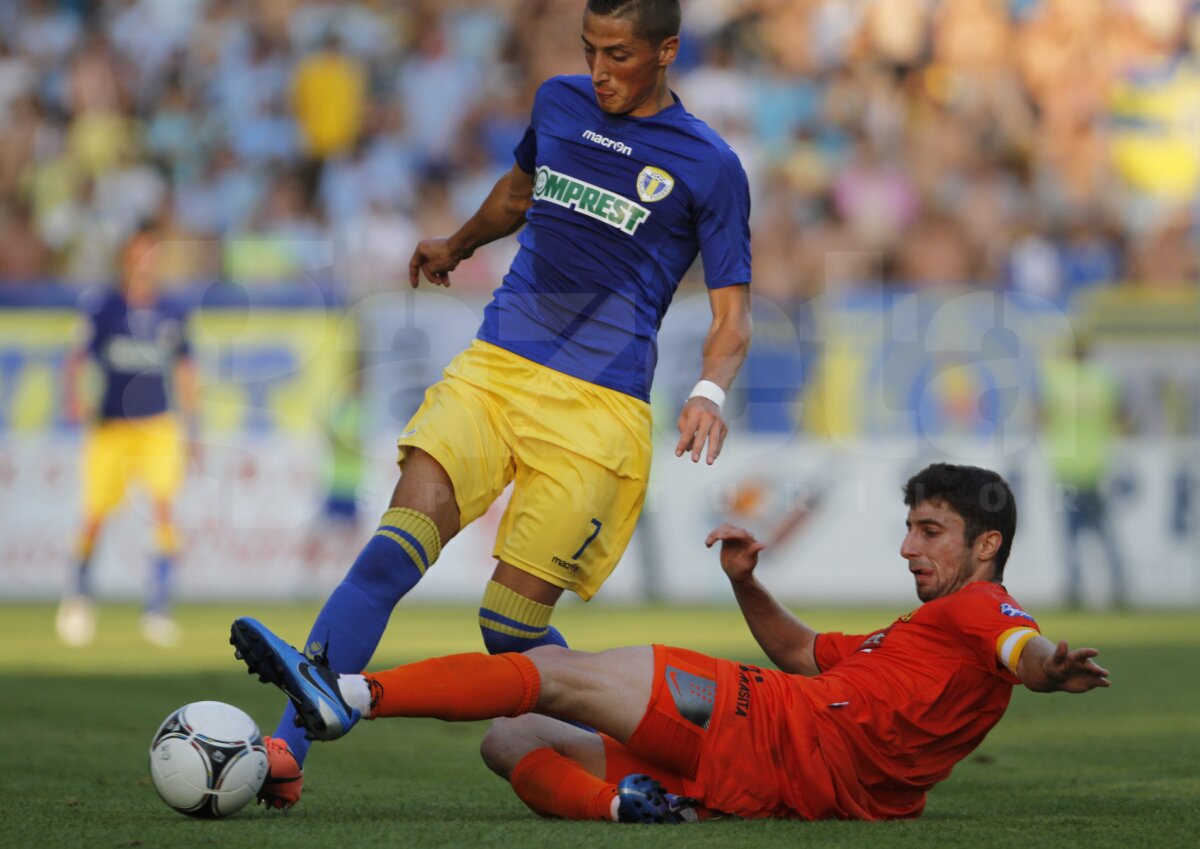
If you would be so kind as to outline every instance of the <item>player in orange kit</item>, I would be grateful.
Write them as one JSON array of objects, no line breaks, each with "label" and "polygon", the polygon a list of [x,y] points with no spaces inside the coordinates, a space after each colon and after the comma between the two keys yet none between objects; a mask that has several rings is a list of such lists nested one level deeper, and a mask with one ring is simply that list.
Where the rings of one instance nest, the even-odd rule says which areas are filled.
[{"label": "player in orange kit", "polygon": [[[718,812],[750,818],[877,819],[919,816],[929,790],[982,741],[1004,712],[1016,683],[1037,691],[1082,692],[1109,685],[1108,672],[1094,662],[1097,650],[1050,643],[1000,583],[1017,523],[1013,493],[999,475],[982,468],[934,464],[906,483],[907,531],[901,549],[923,605],[871,634],[817,633],[794,617],[759,584],[753,574],[762,545],[743,529],[724,524],[710,535],[706,544],[722,543],[721,561],[752,634],[778,671],[663,646],[624,648],[594,654],[544,646],[523,654],[465,655],[437,658],[370,675],[337,675],[305,658],[253,619],[235,621],[232,641],[249,667],[288,692],[312,737],[332,739],[345,733],[361,716],[430,716],[450,720],[519,717],[494,723],[483,743],[483,757],[537,813],[575,819],[616,819],[628,822],[680,822]],[[587,723],[604,733],[594,735],[559,720]]]}]

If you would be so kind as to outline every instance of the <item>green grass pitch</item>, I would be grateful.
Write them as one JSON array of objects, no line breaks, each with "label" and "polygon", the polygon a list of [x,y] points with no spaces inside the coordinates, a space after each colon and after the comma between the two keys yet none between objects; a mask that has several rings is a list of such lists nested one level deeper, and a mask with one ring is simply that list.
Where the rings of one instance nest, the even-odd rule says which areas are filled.
[{"label": "green grass pitch", "polygon": [[[216,699],[242,706],[269,732],[280,708],[278,693],[242,672],[227,642],[229,621],[252,612],[294,641],[301,640],[316,610],[312,605],[213,605],[184,607],[180,612],[188,644],[177,650],[154,649],[140,642],[133,607],[103,608],[98,642],[84,650],[67,650],[54,642],[50,605],[0,605],[0,795],[5,811],[0,847],[360,847],[638,847],[906,847],[1191,847],[1200,833],[1200,614],[1175,612],[1110,615],[1044,613],[1038,618],[1047,635],[1101,648],[1100,661],[1112,670],[1114,687],[1082,696],[1016,694],[1007,715],[983,745],[933,792],[920,820],[888,823],[716,821],[675,829],[540,820],[525,810],[505,784],[483,768],[476,751],[485,725],[396,720],[374,723],[334,744],[319,744],[309,759],[304,802],[286,816],[252,807],[225,821],[194,821],[170,811],[159,801],[148,778],[146,746],[161,719],[189,700]],[[578,648],[659,641],[762,663],[735,609],[623,608],[566,604],[555,621]],[[373,666],[479,647],[479,637],[470,608],[401,605]],[[900,611],[818,611],[805,617],[817,627],[864,631],[887,623]]]}]

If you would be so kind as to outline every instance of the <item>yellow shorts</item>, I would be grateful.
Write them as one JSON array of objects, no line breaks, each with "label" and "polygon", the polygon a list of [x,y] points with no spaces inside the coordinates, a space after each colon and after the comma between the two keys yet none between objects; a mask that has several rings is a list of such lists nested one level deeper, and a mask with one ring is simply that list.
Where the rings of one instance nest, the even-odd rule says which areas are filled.
[{"label": "yellow shorts", "polygon": [[482,515],[510,482],[515,481],[512,497],[500,525],[493,556],[589,600],[614,568],[630,540],[644,501],[651,462],[651,413],[649,405],[629,395],[569,376],[477,339],[448,366],[441,381],[431,387],[398,441],[401,468],[409,448],[421,448],[441,464],[453,482],[462,527]]},{"label": "yellow shorts", "polygon": [[84,513],[89,519],[104,515],[120,505],[130,482],[141,481],[155,501],[169,501],[180,487],[184,474],[185,459],[181,427],[170,413],[145,418],[107,421],[96,426],[86,437],[83,452],[82,484]]}]

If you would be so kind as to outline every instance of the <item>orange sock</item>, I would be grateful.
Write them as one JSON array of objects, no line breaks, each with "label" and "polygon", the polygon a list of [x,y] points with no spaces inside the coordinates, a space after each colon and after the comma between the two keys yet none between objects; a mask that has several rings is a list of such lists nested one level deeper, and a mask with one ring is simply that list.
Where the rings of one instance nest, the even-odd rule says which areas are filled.
[{"label": "orange sock", "polygon": [[371,693],[372,717],[429,717],[452,721],[476,720],[528,713],[535,705],[540,691],[540,678],[532,661],[520,654],[491,655],[472,653],[429,659],[365,676]]},{"label": "orange sock", "polygon": [[512,771],[510,782],[517,795],[530,809],[542,816],[552,816],[576,820],[612,820],[612,804],[617,792],[617,786],[593,775],[576,762],[550,748],[539,748],[530,752],[519,761]]}]

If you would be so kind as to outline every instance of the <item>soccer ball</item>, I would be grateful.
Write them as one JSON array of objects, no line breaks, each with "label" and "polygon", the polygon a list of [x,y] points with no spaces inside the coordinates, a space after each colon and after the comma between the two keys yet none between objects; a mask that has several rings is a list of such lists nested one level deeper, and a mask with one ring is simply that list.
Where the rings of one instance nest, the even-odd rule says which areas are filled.
[{"label": "soccer ball", "polygon": [[214,701],[202,701],[185,705],[169,715],[154,735],[149,752],[150,773],[157,792],[170,807],[186,815],[201,818],[221,818],[235,813],[256,797],[268,773],[268,756],[258,727],[247,713],[231,705]]}]

